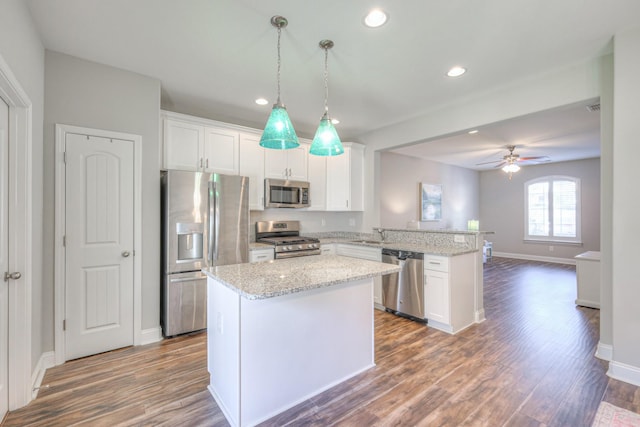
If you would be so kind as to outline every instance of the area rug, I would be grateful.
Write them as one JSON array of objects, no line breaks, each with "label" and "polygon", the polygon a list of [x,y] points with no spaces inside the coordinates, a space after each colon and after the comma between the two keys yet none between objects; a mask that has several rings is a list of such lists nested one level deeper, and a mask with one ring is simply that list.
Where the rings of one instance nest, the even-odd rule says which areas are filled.
[{"label": "area rug", "polygon": [[601,402],[595,417],[592,427],[640,427],[640,415],[622,408],[620,408],[606,402]]}]

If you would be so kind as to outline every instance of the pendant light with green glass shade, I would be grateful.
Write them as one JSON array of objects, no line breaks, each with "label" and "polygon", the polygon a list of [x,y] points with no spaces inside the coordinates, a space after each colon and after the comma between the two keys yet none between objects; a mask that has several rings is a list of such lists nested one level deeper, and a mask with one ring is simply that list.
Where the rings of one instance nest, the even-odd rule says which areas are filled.
[{"label": "pendant light with green glass shade", "polygon": [[325,86],[325,108],[324,114],[321,119],[310,148],[309,153],[313,155],[322,156],[336,156],[344,153],[344,149],[336,130],[328,114],[328,69],[327,65],[328,59],[328,50],[334,46],[333,40],[320,40],[319,45],[325,52],[324,84]]},{"label": "pendant light with green glass shade", "polygon": [[287,26],[288,22],[287,19],[281,16],[273,16],[270,23],[277,28],[278,34],[277,50],[278,54],[277,65],[277,101],[274,106],[265,126],[259,145],[266,148],[277,149],[289,149],[299,147],[298,139],[285,107],[280,98],[280,76],[281,60],[280,51],[281,29]]}]

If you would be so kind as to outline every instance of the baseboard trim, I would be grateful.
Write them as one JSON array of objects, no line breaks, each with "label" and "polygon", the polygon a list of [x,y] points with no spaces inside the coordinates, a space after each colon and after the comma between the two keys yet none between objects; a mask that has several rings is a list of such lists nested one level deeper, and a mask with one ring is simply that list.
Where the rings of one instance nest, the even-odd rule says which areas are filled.
[{"label": "baseboard trim", "polygon": [[609,368],[606,374],[610,377],[636,386],[640,386],[640,368],[622,363],[614,361],[609,361]]},{"label": "baseboard trim", "polygon": [[563,264],[572,265],[576,265],[575,259],[571,258],[565,258],[551,257],[522,254],[513,253],[499,252],[493,251],[493,257],[497,257],[519,259],[535,261]]},{"label": "baseboard trim", "polygon": [[486,319],[485,314],[485,310],[483,307],[483,309],[475,311],[475,323],[480,323],[485,321]]},{"label": "baseboard trim", "polygon": [[613,356],[613,346],[608,344],[604,344],[600,342],[599,342],[596,350],[595,357],[599,358],[599,359],[607,361],[611,361]]},{"label": "baseboard trim", "polygon": [[162,336],[162,330],[160,326],[152,328],[141,330],[140,341],[140,345],[144,345],[162,341],[163,337]]},{"label": "baseboard trim", "polygon": [[42,387],[42,381],[44,377],[46,370],[51,367],[55,366],[55,354],[53,351],[49,351],[42,354],[40,357],[31,377],[31,383],[32,387],[31,398],[34,399],[37,397],[39,389]]}]

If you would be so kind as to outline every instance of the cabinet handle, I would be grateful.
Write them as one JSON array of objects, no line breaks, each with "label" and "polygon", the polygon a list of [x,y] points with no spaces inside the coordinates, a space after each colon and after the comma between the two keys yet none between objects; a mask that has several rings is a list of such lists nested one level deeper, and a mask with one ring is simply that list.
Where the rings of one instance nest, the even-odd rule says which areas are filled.
[{"label": "cabinet handle", "polygon": [[200,161],[200,168],[203,168],[203,159],[201,156]]},{"label": "cabinet handle", "polygon": [[205,164],[205,168],[208,169],[209,167],[209,161],[207,157]]},{"label": "cabinet handle", "polygon": [[442,264],[439,262],[429,261],[429,264],[438,265]]}]

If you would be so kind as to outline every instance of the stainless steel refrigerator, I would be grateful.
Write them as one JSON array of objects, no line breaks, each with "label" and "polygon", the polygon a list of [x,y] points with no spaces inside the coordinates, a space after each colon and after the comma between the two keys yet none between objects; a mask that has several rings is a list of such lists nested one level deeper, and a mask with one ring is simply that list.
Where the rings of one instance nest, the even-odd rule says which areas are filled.
[{"label": "stainless steel refrigerator", "polygon": [[248,262],[249,216],[248,194],[249,178],[245,177],[196,172],[169,170],[161,173],[162,273],[161,306],[161,322],[164,336],[168,337],[206,328],[206,277],[200,270],[207,267]]}]

